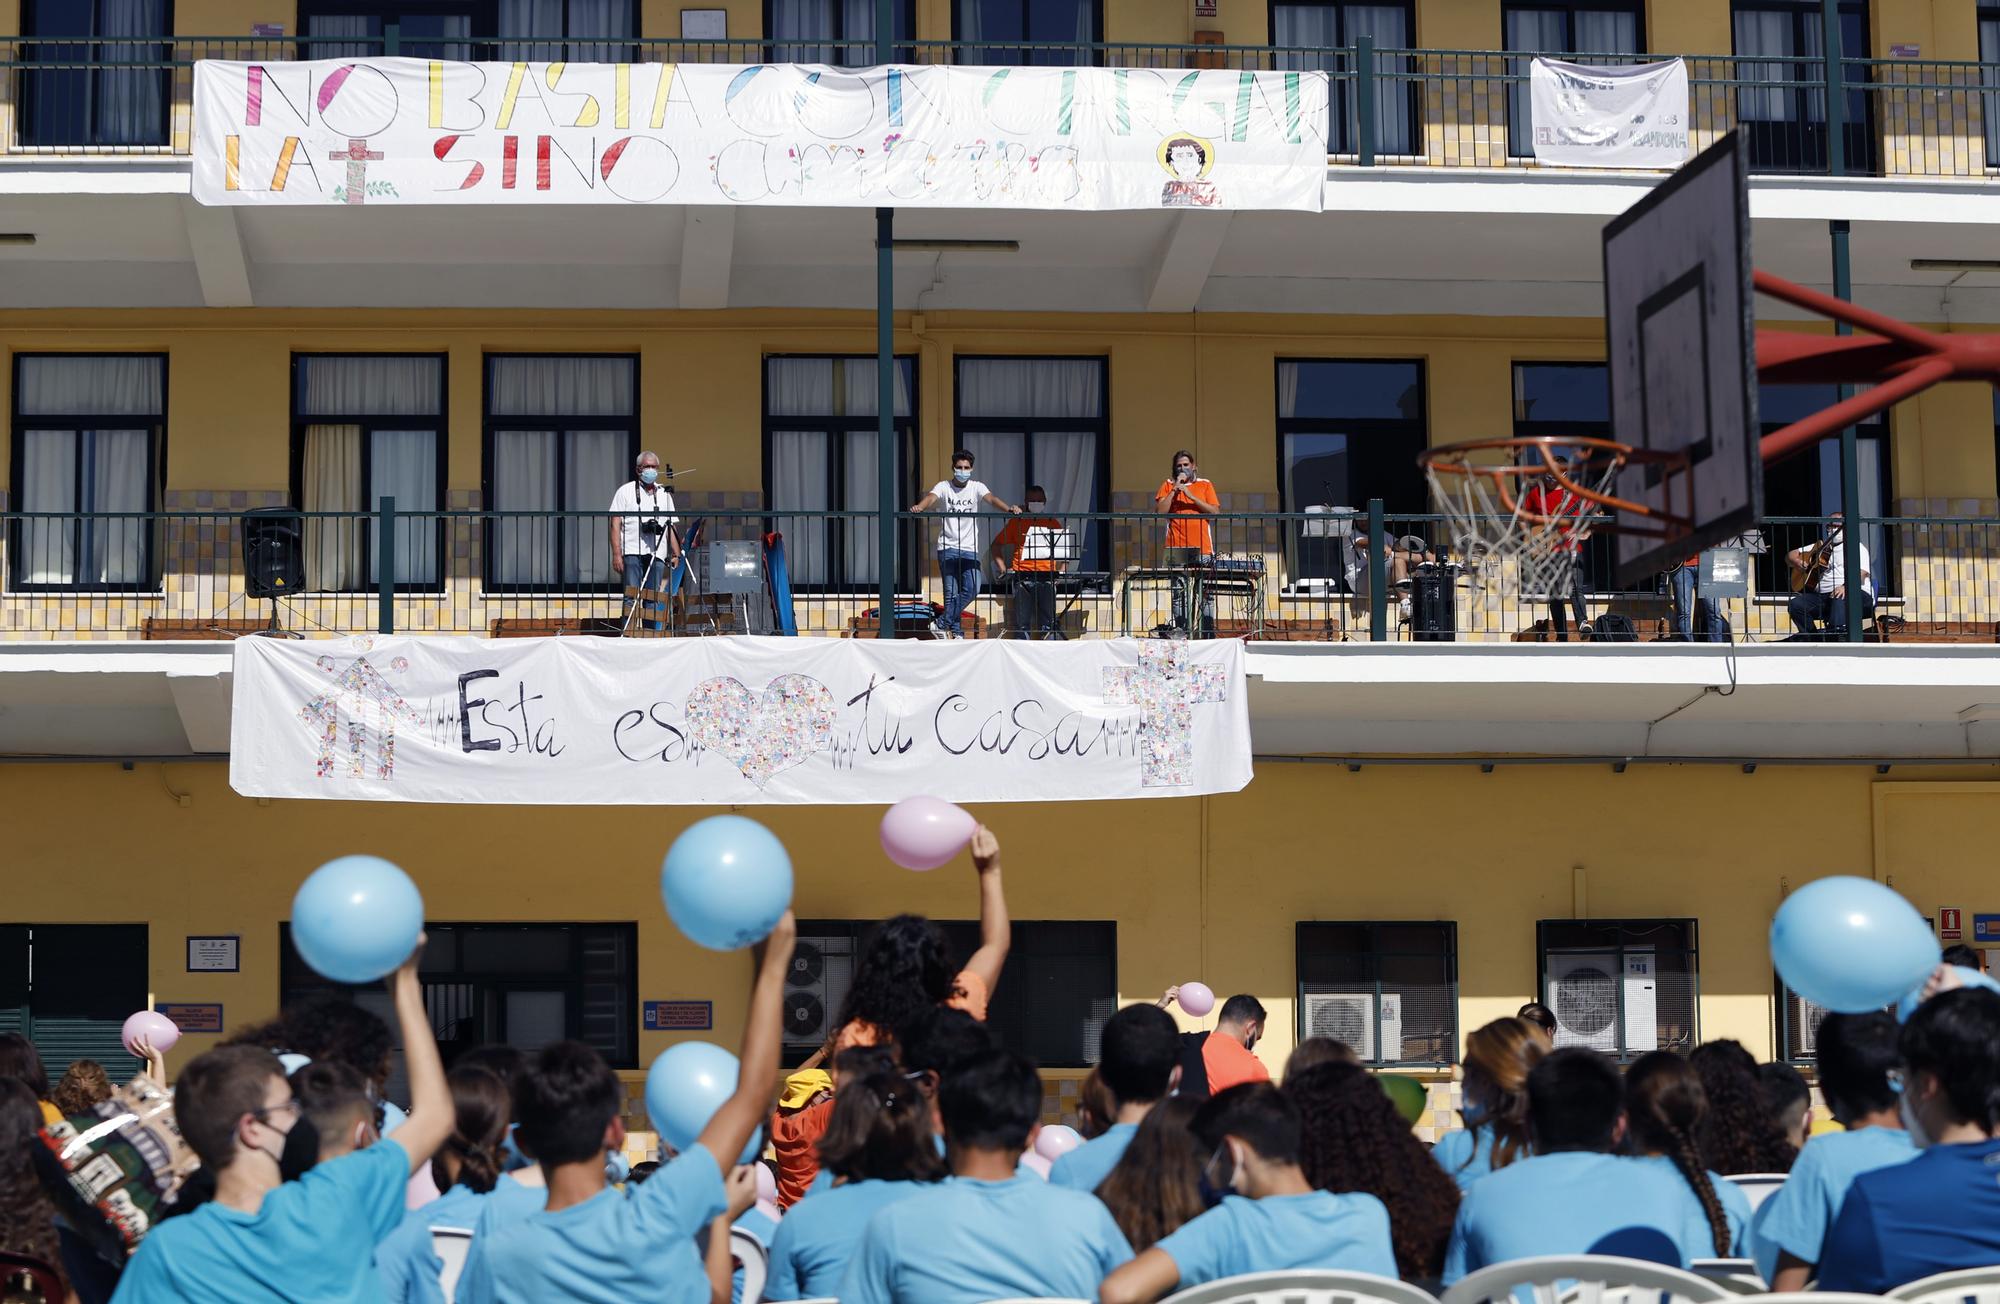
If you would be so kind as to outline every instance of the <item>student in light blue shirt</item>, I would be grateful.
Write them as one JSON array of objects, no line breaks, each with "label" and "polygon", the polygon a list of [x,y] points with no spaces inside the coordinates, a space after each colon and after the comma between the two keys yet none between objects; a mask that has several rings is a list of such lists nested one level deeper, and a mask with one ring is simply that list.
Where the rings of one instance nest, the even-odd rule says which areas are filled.
[{"label": "student in light blue shirt", "polygon": [[1891,1014],[1881,1011],[1864,1014],[1827,1014],[1816,1030],[1815,1052],[1821,1092],[1834,1118],[1848,1130],[1815,1137],[1804,1146],[1785,1183],[1758,1208],[1753,1224],[1752,1250],[1759,1270],[1774,1292],[1800,1292],[1814,1276],[1829,1232],[1854,1180],[1864,1173],[1910,1161],[1918,1154],[1899,1116],[1897,1095],[1890,1078],[1900,1067],[1899,1026]]},{"label": "student in light blue shirt", "polygon": [[1130,1248],[1105,1206],[1093,1196],[1016,1173],[1019,1157],[1034,1135],[1041,1111],[1042,1087],[1033,1063],[1011,1052],[989,1049],[949,1067],[940,1088],[939,1107],[948,1146],[952,1178],[880,1210],[868,1222],[837,1294],[844,1304],[971,1304],[1012,1297],[1089,1298],[1109,1271],[1130,1258]]},{"label": "student in light blue shirt", "polygon": [[[596,1051],[578,1042],[559,1042],[544,1049],[516,1084],[521,1144],[536,1159],[547,1179],[548,1204],[493,1237],[476,1234],[457,1291],[458,1304],[538,1304],[553,1300],[606,1304],[655,1301],[665,1304],[703,1304],[730,1291],[729,1223],[755,1202],[756,1183],[749,1165],[729,1165],[760,1127],[776,1086],[782,1019],[782,993],[796,937],[796,922],[788,910],[758,950],[735,1091],[714,1112],[695,1143],[639,1185],[618,1189],[607,1183],[605,1155],[624,1146],[623,1085]],[[706,1261],[694,1240],[705,1227],[710,1235]]]},{"label": "student in light blue shirt", "polygon": [[1147,1113],[1173,1090],[1179,1080],[1180,1040],[1174,1018],[1153,1004],[1133,1004],[1118,1011],[1104,1024],[1098,1076],[1111,1095],[1115,1109],[1113,1125],[1103,1134],[1054,1160],[1047,1178],[1052,1185],[1093,1192],[1117,1164]]},{"label": "student in light blue shirt", "polygon": [[1573,1047],[1551,1052],[1529,1075],[1529,1122],[1534,1154],[1476,1181],[1465,1193],[1453,1230],[1442,1280],[1448,1286],[1477,1269],[1515,1259],[1547,1255],[1606,1254],[1686,1266],[1690,1257],[1683,1243],[1686,1222],[1685,1185],[1676,1175],[1613,1154],[1626,1129],[1622,1083],[1616,1066],[1596,1051]]},{"label": "student in light blue shirt", "polygon": [[427,1164],[452,1127],[451,1098],[416,978],[417,953],[389,981],[405,1049],[414,1111],[395,1137],[316,1166],[319,1144],[275,1056],[259,1046],[237,1045],[212,1049],[188,1063],[175,1085],[175,1115],[184,1139],[216,1177],[213,1200],[153,1228],[130,1261],[113,1298],[119,1304],[256,1304],[291,1300],[333,1304],[379,1300],[380,1288],[372,1258],[374,1246],[402,1220],[406,1184],[417,1165]]},{"label": "student in light blue shirt", "polygon": [[1685,1059],[1669,1051],[1655,1051],[1639,1058],[1625,1076],[1629,1150],[1643,1163],[1675,1176],[1683,1185],[1685,1215],[1680,1240],[1690,1258],[1747,1258],[1746,1233],[1752,1213],[1747,1195],[1735,1184],[1701,1166],[1695,1137],[1708,1111],[1707,1095],[1698,1074]]},{"label": "student in light blue shirt", "polygon": [[775,1302],[835,1296],[855,1247],[872,1216],[883,1207],[927,1193],[948,1171],[936,1148],[929,1101],[910,1080],[892,1069],[879,1069],[862,1077],[843,1077],[819,1145],[820,1171],[838,1182],[831,1189],[794,1203],[777,1225],[764,1297]]},{"label": "student in light blue shirt", "polygon": [[1191,1220],[1105,1279],[1098,1295],[1103,1304],[1149,1304],[1172,1291],[1254,1271],[1308,1269],[1357,1271],[1392,1278],[1397,1275],[1388,1211],[1377,1197],[1363,1193],[1338,1194],[1313,1188],[1301,1166],[1301,1130],[1298,1109],[1282,1091],[1268,1083],[1250,1083],[1227,1089],[1204,1105],[1194,1120],[1194,1132],[1212,1155],[1203,1177],[1215,1189],[1230,1192],[1217,1207]]},{"label": "student in light blue shirt", "polygon": [[1496,1168],[1502,1168],[1529,1153],[1527,1078],[1550,1048],[1548,1034],[1531,1022],[1517,1017],[1497,1019],[1467,1035],[1460,1111],[1466,1127],[1438,1138],[1431,1155],[1463,1189]]},{"label": "student in light blue shirt", "polygon": [[430,1164],[430,1175],[442,1194],[406,1214],[401,1224],[376,1248],[375,1259],[388,1304],[444,1304],[440,1278],[444,1264],[433,1248],[432,1230],[437,1227],[476,1229],[483,1206],[501,1179],[502,1150],[511,1104],[507,1087],[497,1076],[482,1067],[459,1065],[447,1077],[454,1104],[455,1129]]}]

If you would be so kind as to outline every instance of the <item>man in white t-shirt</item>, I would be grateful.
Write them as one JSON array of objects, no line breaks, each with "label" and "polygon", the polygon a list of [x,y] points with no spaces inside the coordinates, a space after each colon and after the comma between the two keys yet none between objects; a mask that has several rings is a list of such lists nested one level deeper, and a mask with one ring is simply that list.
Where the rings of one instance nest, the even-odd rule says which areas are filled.
[{"label": "man in white t-shirt", "polygon": [[[635,478],[617,488],[610,505],[610,541],[612,570],[626,588],[661,589],[680,556],[674,497],[661,482],[661,462],[656,452],[643,451],[635,461]],[[661,629],[659,622],[649,621],[648,628]]]},{"label": "man in white t-shirt", "polygon": [[[1817,579],[1807,590],[1794,595],[1788,605],[1791,618],[1800,635],[1808,637],[1838,637],[1847,631],[1846,550],[1840,513],[1834,513],[1825,538],[1820,544],[1803,547],[1788,554],[1788,561],[1793,568],[1810,576],[1815,568],[1821,571]],[[1872,612],[1876,602],[1867,547],[1863,543],[1858,547],[1861,572],[1861,614],[1865,621]],[[1818,625],[1823,620],[1826,633],[1822,635]]]},{"label": "man in white t-shirt", "polygon": [[1022,508],[1008,505],[992,493],[985,484],[972,478],[974,456],[964,448],[954,452],[952,478],[938,483],[910,509],[922,513],[941,503],[945,518],[940,531],[937,551],[944,592],[944,611],[936,626],[940,638],[962,638],[961,614],[979,592],[981,573],[975,514],[982,503],[999,512],[1018,514]]}]

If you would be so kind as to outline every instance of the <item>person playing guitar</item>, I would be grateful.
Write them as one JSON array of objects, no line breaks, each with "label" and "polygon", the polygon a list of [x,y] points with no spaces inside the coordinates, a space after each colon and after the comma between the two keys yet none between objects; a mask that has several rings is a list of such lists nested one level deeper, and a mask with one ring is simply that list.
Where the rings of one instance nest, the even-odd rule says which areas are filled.
[{"label": "person playing guitar", "polygon": [[[1787,607],[1799,635],[1810,638],[1838,637],[1847,631],[1847,617],[1844,530],[1839,512],[1833,514],[1825,537],[1817,543],[1796,549],[1787,554],[1795,592]],[[1864,543],[1859,546],[1861,603],[1864,621],[1876,606],[1868,551]]]}]

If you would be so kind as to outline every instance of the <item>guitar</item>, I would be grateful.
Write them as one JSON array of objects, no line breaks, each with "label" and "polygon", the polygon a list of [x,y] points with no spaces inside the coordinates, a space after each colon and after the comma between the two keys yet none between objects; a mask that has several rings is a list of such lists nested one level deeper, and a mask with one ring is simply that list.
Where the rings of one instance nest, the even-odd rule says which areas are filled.
[{"label": "guitar", "polygon": [[1834,534],[1817,544],[1803,565],[1793,555],[1788,554],[1787,559],[1791,566],[1791,588],[1794,593],[1815,592],[1830,565],[1835,549],[1841,545],[1840,535]]}]

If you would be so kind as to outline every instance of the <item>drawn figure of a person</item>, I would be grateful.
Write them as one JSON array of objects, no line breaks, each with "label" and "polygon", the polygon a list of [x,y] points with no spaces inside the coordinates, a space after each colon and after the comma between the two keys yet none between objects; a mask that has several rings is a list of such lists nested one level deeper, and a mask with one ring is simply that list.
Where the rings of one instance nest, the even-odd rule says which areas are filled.
[{"label": "drawn figure of a person", "polygon": [[1212,167],[1213,149],[1210,143],[1196,137],[1183,135],[1170,138],[1163,142],[1158,157],[1171,179],[1163,186],[1161,204],[1167,207],[1214,207],[1220,202],[1216,184],[1205,179]]}]

